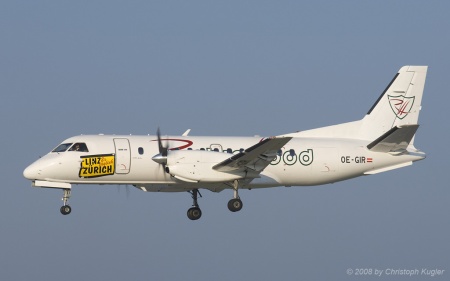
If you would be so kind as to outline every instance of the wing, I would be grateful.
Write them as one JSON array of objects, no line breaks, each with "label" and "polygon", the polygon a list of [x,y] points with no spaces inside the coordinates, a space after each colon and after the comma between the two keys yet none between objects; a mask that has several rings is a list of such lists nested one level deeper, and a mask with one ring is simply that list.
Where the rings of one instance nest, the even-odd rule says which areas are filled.
[{"label": "wing", "polygon": [[276,157],[279,150],[287,143],[293,138],[291,137],[285,137],[277,138],[273,137],[264,140],[248,148],[244,151],[237,154],[213,166],[213,169],[222,172],[237,172],[241,171],[261,173]]}]

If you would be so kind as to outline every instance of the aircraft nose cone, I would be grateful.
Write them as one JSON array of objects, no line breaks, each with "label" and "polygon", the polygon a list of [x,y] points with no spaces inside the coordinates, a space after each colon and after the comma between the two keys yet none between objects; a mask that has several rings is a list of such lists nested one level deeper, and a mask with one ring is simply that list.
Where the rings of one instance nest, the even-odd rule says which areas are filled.
[{"label": "aircraft nose cone", "polygon": [[33,167],[33,165],[29,165],[23,172],[23,176],[27,179],[32,180],[37,178],[38,174],[39,171],[35,168],[37,167]]}]

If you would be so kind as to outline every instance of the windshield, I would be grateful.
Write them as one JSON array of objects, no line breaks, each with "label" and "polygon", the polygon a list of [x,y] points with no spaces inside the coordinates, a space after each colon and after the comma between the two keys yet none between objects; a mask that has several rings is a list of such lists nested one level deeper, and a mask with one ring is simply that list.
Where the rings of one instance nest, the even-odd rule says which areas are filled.
[{"label": "windshield", "polygon": [[90,152],[89,151],[85,143],[76,143],[68,150],[71,151],[86,152]]},{"label": "windshield", "polygon": [[53,152],[63,152],[67,150],[72,144],[73,143],[65,143],[61,144],[52,151]]}]

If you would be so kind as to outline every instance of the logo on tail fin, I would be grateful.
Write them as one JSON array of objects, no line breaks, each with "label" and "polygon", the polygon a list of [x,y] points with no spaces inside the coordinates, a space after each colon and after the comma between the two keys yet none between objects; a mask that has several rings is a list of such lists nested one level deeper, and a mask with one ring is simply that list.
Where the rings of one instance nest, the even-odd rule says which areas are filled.
[{"label": "logo on tail fin", "polygon": [[411,109],[414,103],[415,97],[406,97],[402,95],[398,96],[392,96],[388,95],[389,102],[392,109],[397,118],[402,119],[406,117],[410,112]]}]

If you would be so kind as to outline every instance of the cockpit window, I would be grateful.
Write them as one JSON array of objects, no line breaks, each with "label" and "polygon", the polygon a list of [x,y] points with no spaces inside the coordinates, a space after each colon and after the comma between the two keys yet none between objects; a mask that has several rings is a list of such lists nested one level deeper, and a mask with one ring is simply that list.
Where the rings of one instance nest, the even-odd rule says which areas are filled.
[{"label": "cockpit window", "polygon": [[53,152],[63,152],[67,150],[72,144],[73,143],[65,143],[61,144],[52,151]]},{"label": "cockpit window", "polygon": [[71,151],[84,152],[88,152],[88,149],[85,143],[76,143],[68,150]]}]

